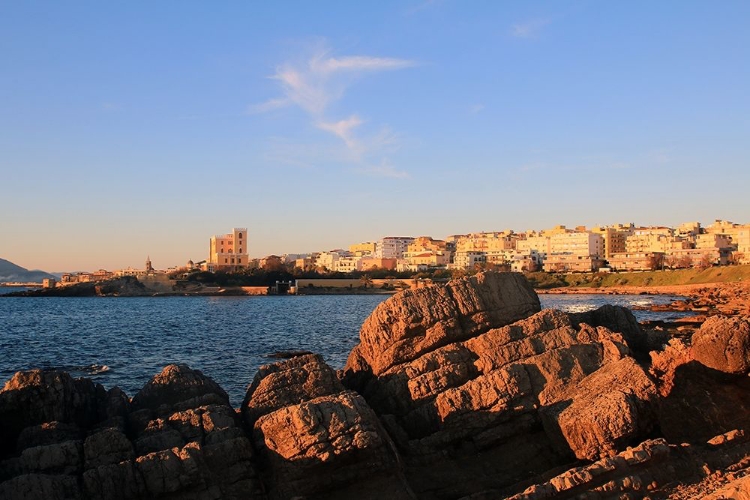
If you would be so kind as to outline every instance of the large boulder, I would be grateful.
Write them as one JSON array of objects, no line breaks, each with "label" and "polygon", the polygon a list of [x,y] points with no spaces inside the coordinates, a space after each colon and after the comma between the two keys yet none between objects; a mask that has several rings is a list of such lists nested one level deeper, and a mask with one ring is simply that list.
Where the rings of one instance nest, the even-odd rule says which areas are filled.
[{"label": "large boulder", "polygon": [[145,409],[166,412],[176,409],[187,408],[210,404],[221,404],[229,406],[229,398],[226,392],[214,381],[197,370],[193,370],[183,364],[173,364],[165,367],[162,372],[154,377],[133,397],[132,403],[134,410]]},{"label": "large boulder", "polygon": [[91,499],[190,498],[203,499],[264,498],[263,487],[255,471],[252,445],[224,391],[208,377],[183,365],[169,365],[138,393],[132,406],[126,395],[117,388],[108,391],[86,379],[73,379],[66,373],[37,371],[17,373],[0,392],[0,409],[3,420],[0,430],[4,439],[6,460],[0,461],[0,498],[84,498]]},{"label": "large boulder", "polygon": [[344,390],[334,370],[326,364],[320,355],[309,354],[292,358],[282,362],[261,366],[247,392],[242,405],[242,413],[246,423],[250,429],[259,417],[286,406],[295,405],[322,396],[334,394]]},{"label": "large boulder", "polygon": [[487,273],[437,286],[398,294],[379,306],[362,326],[359,345],[352,353],[343,374],[344,385],[361,393],[380,418],[397,445],[406,465],[407,477],[419,497],[455,498],[486,488],[502,488],[578,458],[593,459],[614,454],[649,434],[655,423],[653,401],[658,395],[650,376],[635,362],[627,342],[637,343],[643,334],[631,313],[621,308],[608,307],[580,316],[553,310],[539,310],[537,297],[520,275]]},{"label": "large boulder", "polygon": [[750,371],[750,317],[736,317],[714,316],[707,319],[700,328],[692,337],[693,359],[708,367],[720,371],[732,374],[744,375]]},{"label": "large boulder", "polygon": [[353,350],[345,370],[354,372],[368,369],[376,376],[393,366],[416,359],[423,354],[450,343],[467,339],[493,328],[506,325],[534,314],[541,309],[539,299],[529,283],[522,275],[515,273],[481,273],[473,276],[451,281],[446,285],[436,285],[402,292],[378,305],[362,326],[360,333],[360,344]]},{"label": "large boulder", "polygon": [[16,442],[22,430],[29,427],[51,422],[70,424],[80,429],[86,429],[93,426],[102,420],[102,413],[107,396],[104,388],[88,379],[73,379],[69,374],[60,371],[36,369],[17,373],[6,383],[0,393],[0,457],[16,452]]},{"label": "large boulder", "polygon": [[[107,448],[89,463],[100,464],[89,469],[85,475],[87,491],[105,498],[113,485],[121,484],[134,474],[144,480],[132,484],[133,495],[144,491],[151,496],[174,494],[182,497],[213,498],[251,498],[262,496],[263,487],[256,473],[252,445],[242,428],[240,418],[230,404],[226,392],[209,377],[184,365],[168,365],[136,394],[132,403],[133,410],[127,418],[136,458],[114,465],[108,457],[112,454]],[[127,447],[114,448],[113,453],[128,453]]]},{"label": "large boulder", "polygon": [[401,479],[403,475],[391,441],[375,414],[360,395],[344,389],[333,370],[317,355],[306,355],[261,367],[246,395],[242,410],[243,418],[247,426],[253,429],[255,447],[259,453],[259,464],[271,498],[289,498],[295,496],[319,496],[327,498],[409,498],[409,489]]},{"label": "large boulder", "polygon": [[333,395],[320,397],[296,405],[284,407],[259,418],[255,424],[254,436],[256,447],[260,449],[266,466],[269,470],[269,497],[281,499],[298,496],[317,495],[327,498],[411,498],[409,488],[402,480],[397,461],[386,434],[382,429],[376,416],[362,397],[351,391],[346,391]]},{"label": "large boulder", "polygon": [[636,443],[651,431],[656,422],[654,404],[657,398],[656,385],[643,369],[629,356],[615,362],[609,363],[585,378],[576,386],[571,399],[555,405],[550,411],[554,424],[564,438],[565,442],[579,459],[594,460],[613,455],[630,444]]},{"label": "large boulder", "polygon": [[614,332],[620,333],[630,348],[639,351],[648,351],[648,338],[633,314],[629,309],[619,306],[606,304],[594,310],[569,314],[574,325],[587,324],[595,327],[602,326]]}]

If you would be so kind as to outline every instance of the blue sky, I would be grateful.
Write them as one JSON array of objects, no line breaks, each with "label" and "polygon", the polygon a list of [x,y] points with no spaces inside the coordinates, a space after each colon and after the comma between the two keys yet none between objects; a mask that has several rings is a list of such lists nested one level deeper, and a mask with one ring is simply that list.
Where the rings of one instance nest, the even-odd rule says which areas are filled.
[{"label": "blue sky", "polygon": [[632,222],[645,225],[721,219],[750,223],[750,39],[748,2],[570,2],[181,2],[0,2],[0,256],[23,266],[54,271],[142,266],[147,255],[161,268],[206,258],[209,236],[248,226],[251,256],[325,250],[391,235],[430,235],[441,238],[454,233]]}]

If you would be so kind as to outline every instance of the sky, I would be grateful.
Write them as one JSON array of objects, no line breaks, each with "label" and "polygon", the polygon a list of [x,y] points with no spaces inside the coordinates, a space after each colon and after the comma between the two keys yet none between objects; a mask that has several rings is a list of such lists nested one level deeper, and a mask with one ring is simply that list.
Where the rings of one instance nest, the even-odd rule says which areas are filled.
[{"label": "sky", "polygon": [[209,237],[248,227],[250,257],[328,250],[389,236],[445,236],[473,232],[624,223],[674,225],[689,221],[750,223],[750,1],[521,2],[467,1],[174,2],[0,1],[0,257],[24,267],[52,272],[143,267],[147,256],[161,269],[207,258]]}]

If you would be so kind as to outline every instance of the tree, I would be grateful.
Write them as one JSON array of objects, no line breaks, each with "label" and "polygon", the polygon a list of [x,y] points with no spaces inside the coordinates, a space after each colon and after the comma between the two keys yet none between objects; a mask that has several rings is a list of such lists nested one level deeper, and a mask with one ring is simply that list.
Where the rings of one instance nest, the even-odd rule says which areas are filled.
[{"label": "tree", "polygon": [[744,253],[734,251],[731,255],[729,259],[729,262],[734,265],[738,265],[741,264],[744,260]]},{"label": "tree", "polygon": [[692,267],[693,263],[693,262],[692,258],[688,255],[683,255],[685,256],[680,257],[677,262],[677,266],[678,268],[682,268],[684,269]]},{"label": "tree", "polygon": [[712,267],[713,263],[713,262],[711,258],[708,254],[703,254],[699,262],[698,267],[702,270],[708,269],[708,268]]},{"label": "tree", "polygon": [[367,274],[361,275],[360,282],[365,289],[372,286],[373,282],[371,277]]},{"label": "tree", "polygon": [[648,265],[649,269],[654,271],[656,270],[663,269],[664,263],[664,254],[660,253],[654,253],[649,256],[648,261]]}]

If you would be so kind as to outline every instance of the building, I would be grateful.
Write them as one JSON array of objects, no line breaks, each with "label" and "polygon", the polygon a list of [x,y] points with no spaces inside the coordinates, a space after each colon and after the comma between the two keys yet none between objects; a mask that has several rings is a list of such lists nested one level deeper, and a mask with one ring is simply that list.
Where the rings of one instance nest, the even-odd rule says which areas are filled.
[{"label": "building", "polygon": [[609,226],[600,226],[594,227],[591,231],[601,235],[603,239],[603,257],[608,260],[615,254],[626,252],[626,241],[627,237],[633,234],[634,223],[627,224],[620,224]]},{"label": "building", "polygon": [[234,228],[231,233],[223,235],[215,235],[210,238],[209,256],[206,263],[207,270],[212,271],[222,270],[227,271],[232,271],[248,267],[249,261],[248,253],[247,228]]},{"label": "building", "polygon": [[543,261],[551,251],[550,244],[550,237],[541,234],[534,231],[529,231],[516,241],[516,250],[522,253],[528,253],[533,251],[538,253]]},{"label": "building", "polygon": [[726,234],[710,233],[700,234],[695,237],[695,248],[699,249],[716,248],[725,248],[732,249],[733,247],[732,238]]},{"label": "building", "polygon": [[334,271],[344,273],[348,273],[361,270],[361,262],[363,258],[360,256],[350,255],[345,256],[340,256],[338,260],[334,263]]},{"label": "building", "polygon": [[338,261],[343,258],[353,256],[349,252],[339,249],[335,250],[317,253],[314,262],[314,266],[317,268],[322,268],[329,271],[336,271]]},{"label": "building", "polygon": [[398,237],[385,237],[376,242],[376,248],[374,257],[382,259],[399,259],[403,258],[404,253],[408,251],[408,246],[416,239],[412,237]]},{"label": "building", "polygon": [[483,265],[486,261],[486,253],[479,251],[456,251],[454,255],[454,262],[451,267],[457,269],[472,269],[477,265]]},{"label": "building", "polygon": [[731,249],[727,248],[717,248],[687,248],[675,249],[667,252],[665,256],[665,265],[672,268],[706,267],[716,265],[728,265],[731,254]]},{"label": "building", "polygon": [[607,259],[610,269],[618,271],[640,271],[655,270],[663,268],[665,263],[665,254],[660,252],[629,253],[623,252],[613,254]]},{"label": "building", "polygon": [[365,271],[373,269],[379,269],[396,270],[397,264],[398,259],[392,258],[363,257],[362,257],[360,261],[360,270]]},{"label": "building", "polygon": [[736,233],[735,244],[737,245],[735,261],[744,264],[750,264],[750,225],[746,225]]},{"label": "building", "polygon": [[586,272],[595,271],[603,266],[604,240],[603,235],[579,228],[575,231],[563,231],[558,229],[564,229],[564,226],[559,226],[549,235],[549,253],[544,261],[544,270],[550,272]]},{"label": "building", "polygon": [[376,251],[376,246],[377,246],[375,242],[364,242],[362,243],[354,244],[349,247],[349,252],[356,256],[361,256],[374,255]]}]

